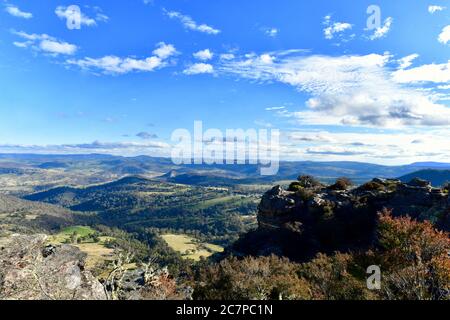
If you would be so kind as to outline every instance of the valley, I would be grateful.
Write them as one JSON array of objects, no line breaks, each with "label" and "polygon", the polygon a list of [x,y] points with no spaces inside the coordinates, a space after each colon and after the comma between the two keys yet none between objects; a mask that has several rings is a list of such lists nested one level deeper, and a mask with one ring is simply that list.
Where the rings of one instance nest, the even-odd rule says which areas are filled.
[{"label": "valley", "polygon": [[[208,281],[219,275],[215,263],[228,263],[234,267],[224,266],[221,272],[242,267],[233,257],[264,257],[272,255],[290,258],[289,263],[272,260],[249,260],[245,263],[270,264],[272,269],[280,263],[285,268],[291,268],[290,263],[311,262],[316,254],[368,249],[373,240],[376,216],[385,206],[395,208],[394,215],[399,217],[407,214],[420,221],[432,221],[437,228],[448,231],[450,224],[446,209],[448,193],[446,164],[414,164],[406,166],[392,167],[355,163],[283,163],[279,175],[265,179],[255,175],[256,168],[245,166],[174,166],[166,159],[143,157],[132,158],[98,155],[73,156],[15,155],[0,155],[0,220],[0,247],[8,248],[18,235],[34,236],[43,235],[45,240],[36,240],[47,250],[70,247],[78,252],[84,268],[105,285],[117,266],[129,283],[129,293],[121,293],[126,297],[137,290],[143,290],[141,283],[142,270],[148,270],[148,263],[167,267],[167,272],[177,279],[178,285],[195,286],[198,298],[209,298],[197,284],[205,282],[201,276],[210,274]],[[400,179],[368,179],[371,170],[383,177]],[[313,173],[318,174],[317,179],[305,182]],[[428,177],[433,181],[434,186],[420,179]],[[342,180],[336,179],[347,174],[352,179]],[[297,178],[296,172],[311,174]],[[215,292],[211,287],[208,294]]]}]

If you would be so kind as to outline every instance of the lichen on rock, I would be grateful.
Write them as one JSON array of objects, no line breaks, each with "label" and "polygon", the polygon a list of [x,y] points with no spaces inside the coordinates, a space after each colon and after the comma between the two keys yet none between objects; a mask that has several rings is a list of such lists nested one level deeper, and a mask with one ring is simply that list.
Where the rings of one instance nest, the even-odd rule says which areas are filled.
[{"label": "lichen on rock", "polygon": [[0,250],[0,299],[17,300],[102,300],[106,298],[103,286],[90,272],[84,269],[86,255],[77,248],[69,245],[46,246],[47,235],[13,235],[6,244]]}]

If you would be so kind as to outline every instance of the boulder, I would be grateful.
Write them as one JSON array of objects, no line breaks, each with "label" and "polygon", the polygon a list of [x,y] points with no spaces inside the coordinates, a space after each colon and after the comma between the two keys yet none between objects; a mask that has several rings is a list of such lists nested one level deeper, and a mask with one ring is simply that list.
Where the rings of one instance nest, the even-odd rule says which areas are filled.
[{"label": "boulder", "polygon": [[258,208],[260,215],[275,216],[282,215],[287,213],[295,207],[295,201],[293,198],[294,193],[285,191],[279,186],[275,186],[263,196]]},{"label": "boulder", "polygon": [[84,266],[86,255],[77,248],[69,245],[62,245],[56,246],[46,245],[47,235],[13,235],[6,245],[0,250],[0,272],[1,276],[0,299],[17,300],[102,300],[107,298],[102,285],[91,273],[85,270]]},{"label": "boulder", "polygon": [[409,186],[423,188],[431,188],[431,183],[428,181],[419,178],[415,178],[406,184]]}]

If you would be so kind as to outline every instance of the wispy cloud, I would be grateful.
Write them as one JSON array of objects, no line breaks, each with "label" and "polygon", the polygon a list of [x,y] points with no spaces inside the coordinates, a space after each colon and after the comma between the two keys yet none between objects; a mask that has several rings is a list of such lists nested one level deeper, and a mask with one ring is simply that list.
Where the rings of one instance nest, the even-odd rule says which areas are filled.
[{"label": "wispy cloud", "polygon": [[136,134],[136,136],[142,139],[147,140],[152,139],[156,139],[159,137],[156,134],[147,132],[140,132]]},{"label": "wispy cloud", "polygon": [[442,6],[436,5],[430,5],[428,8],[428,12],[432,14],[439,11],[442,11],[447,8]]},{"label": "wispy cloud", "polygon": [[273,27],[267,28],[269,27],[264,27],[266,28],[262,28],[262,30],[266,36],[273,38],[277,37],[278,33],[279,33],[279,29]]},{"label": "wispy cloud", "polygon": [[164,13],[170,18],[179,20],[185,28],[194,31],[196,31],[204,33],[216,35],[220,33],[221,32],[220,30],[206,24],[199,24],[196,22],[189,16],[176,11],[168,11],[164,9]]},{"label": "wispy cloud", "polygon": [[327,159],[338,160],[350,159],[353,161],[376,162],[384,162],[388,161],[394,164],[423,160],[426,161],[433,157],[435,161],[439,159],[444,161],[450,151],[446,137],[449,133],[448,129],[440,130],[430,130],[425,132],[420,130],[411,130],[407,132],[336,132],[322,131],[312,132],[304,130],[286,134],[287,140],[283,140],[282,155],[289,152],[296,153],[294,157],[315,160],[323,160],[324,155],[331,156]]},{"label": "wispy cloud", "polygon": [[[229,61],[222,61],[216,72],[236,75],[245,78],[265,82],[280,82],[294,87],[311,96],[306,105],[306,111],[290,112],[286,110],[278,111],[281,116],[292,118],[303,124],[361,126],[393,127],[410,126],[445,126],[450,125],[450,109],[444,105],[436,103],[432,93],[412,87],[403,85],[411,81],[400,81],[407,76],[400,76],[400,72],[417,72],[425,79],[443,82],[447,81],[448,70],[446,65],[435,67],[443,72],[435,75],[424,67],[415,71],[405,70],[393,70],[387,66],[391,63],[389,54],[350,55],[334,57],[317,55],[301,56],[280,56],[272,52],[272,63],[266,63],[257,55],[249,55]],[[428,76],[442,77],[442,79],[427,78]]]},{"label": "wispy cloud", "polygon": [[380,39],[386,36],[390,30],[392,26],[393,22],[393,18],[391,17],[387,17],[389,18],[386,18],[383,25],[378,28],[376,28],[373,34],[369,36],[369,39],[372,40]]},{"label": "wispy cloud", "polygon": [[6,4],[5,11],[11,15],[17,17],[27,19],[31,19],[33,16],[33,14],[28,12],[23,11],[17,6],[10,4]]},{"label": "wispy cloud", "polygon": [[325,38],[329,40],[333,39],[336,35],[341,35],[344,31],[352,29],[352,25],[350,23],[344,22],[333,22],[330,15],[328,15],[324,17],[324,19],[323,23],[325,27],[323,30]]},{"label": "wispy cloud", "polygon": [[169,154],[171,146],[165,142],[155,141],[136,142],[132,141],[128,142],[107,142],[96,141],[89,143],[71,144],[49,145],[37,145],[15,144],[0,144],[0,152],[29,153],[60,154],[72,154],[99,153],[124,155],[151,154],[156,152],[160,154],[163,153]]},{"label": "wispy cloud", "polygon": [[269,107],[264,110],[268,111],[277,111],[282,110],[286,108],[285,106],[282,106],[278,107]]},{"label": "wispy cloud", "polygon": [[19,32],[13,31],[11,32],[25,40],[20,42],[18,41],[14,42],[13,44],[18,47],[25,48],[29,47],[35,50],[43,52],[54,55],[72,55],[78,50],[77,46],[55,38],[46,34],[29,34],[25,32],[21,31]]},{"label": "wispy cloud", "polygon": [[73,60],[67,60],[68,65],[75,65],[86,70],[99,71],[106,74],[124,74],[137,71],[148,72],[165,67],[169,64],[169,58],[177,54],[176,48],[172,45],[161,42],[153,52],[153,56],[141,59],[131,58],[132,57],[123,58],[112,55],[99,58],[91,58],[87,57],[83,59]]},{"label": "wispy cloud", "polygon": [[413,54],[406,56],[398,60],[399,65],[399,69],[405,69],[411,66],[413,61],[414,60],[418,58],[420,56],[417,54]]}]

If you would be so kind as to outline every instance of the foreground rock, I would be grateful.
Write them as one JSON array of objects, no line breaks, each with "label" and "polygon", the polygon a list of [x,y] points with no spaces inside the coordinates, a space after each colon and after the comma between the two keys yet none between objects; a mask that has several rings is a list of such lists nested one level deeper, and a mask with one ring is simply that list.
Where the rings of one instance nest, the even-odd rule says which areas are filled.
[{"label": "foreground rock", "polygon": [[46,246],[46,235],[35,235],[31,236],[21,235],[14,235],[0,250],[0,299],[25,300],[98,300],[107,299],[102,285],[92,274],[84,269],[85,254],[75,247],[69,245],[53,246]]}]

